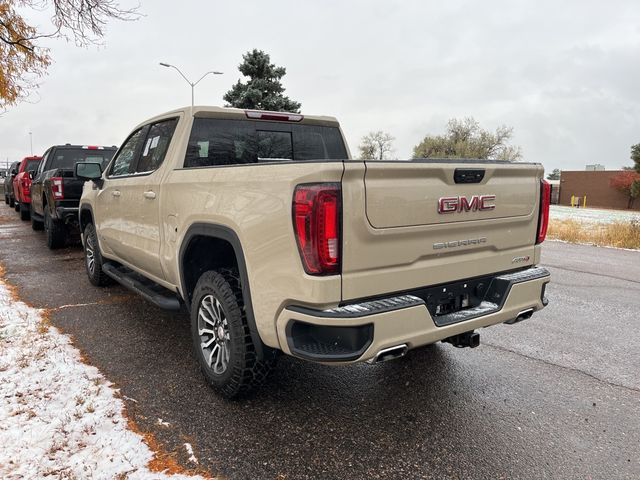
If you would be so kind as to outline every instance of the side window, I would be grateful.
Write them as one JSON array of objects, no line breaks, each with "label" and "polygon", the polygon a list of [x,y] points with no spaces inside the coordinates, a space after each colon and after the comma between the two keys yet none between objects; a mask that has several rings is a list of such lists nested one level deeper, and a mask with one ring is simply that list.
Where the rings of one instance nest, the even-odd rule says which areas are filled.
[{"label": "side window", "polygon": [[132,169],[134,161],[140,150],[141,145],[145,137],[147,127],[143,127],[135,132],[126,140],[112,164],[108,177],[128,175],[133,173]]},{"label": "side window", "polygon": [[149,132],[146,138],[141,156],[136,167],[136,173],[142,173],[155,171],[162,163],[164,159],[170,142],[174,133],[177,123],[177,119],[169,119],[171,120],[162,121],[151,125]]},{"label": "side window", "polygon": [[48,160],[51,150],[48,150],[44,155],[42,160],[39,165],[36,172],[36,175],[39,174],[44,171],[45,166]]}]

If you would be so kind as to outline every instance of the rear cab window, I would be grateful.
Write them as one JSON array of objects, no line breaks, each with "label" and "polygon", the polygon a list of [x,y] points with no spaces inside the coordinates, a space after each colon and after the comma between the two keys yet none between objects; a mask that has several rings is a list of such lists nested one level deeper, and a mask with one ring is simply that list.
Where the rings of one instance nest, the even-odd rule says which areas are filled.
[{"label": "rear cab window", "polygon": [[39,165],[40,161],[41,160],[28,160],[23,170],[24,171],[28,172],[37,169]]},{"label": "rear cab window", "polygon": [[115,153],[115,149],[94,149],[78,147],[76,148],[57,148],[52,151],[48,163],[47,169],[52,169],[73,170],[76,163],[89,162],[101,163],[104,166],[109,162]]},{"label": "rear cab window", "polygon": [[338,127],[262,121],[201,118],[195,118],[191,132],[183,166],[186,168],[283,162],[292,162],[347,159],[346,149]]}]

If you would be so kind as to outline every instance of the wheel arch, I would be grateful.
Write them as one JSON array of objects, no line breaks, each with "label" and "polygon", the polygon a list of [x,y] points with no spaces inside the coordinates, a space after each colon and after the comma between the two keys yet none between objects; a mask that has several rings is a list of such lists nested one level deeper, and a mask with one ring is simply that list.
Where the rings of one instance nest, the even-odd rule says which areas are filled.
[{"label": "wheel arch", "polygon": [[79,218],[78,218],[80,229],[81,234],[83,234],[86,227],[89,223],[93,223],[95,227],[94,214],[91,205],[87,204],[81,204],[79,208]]},{"label": "wheel arch", "polygon": [[[223,267],[237,267],[240,278],[247,322],[256,352],[262,358],[264,354],[264,347],[257,328],[252,304],[249,280],[243,248],[239,238],[233,229],[223,225],[206,223],[197,223],[190,226],[185,235],[179,249],[179,271],[181,291],[186,306],[190,311],[192,296],[197,282],[201,274],[205,271]],[[190,259],[200,252],[207,250],[214,247],[218,253],[217,255],[207,255],[207,261],[194,264]]]}]

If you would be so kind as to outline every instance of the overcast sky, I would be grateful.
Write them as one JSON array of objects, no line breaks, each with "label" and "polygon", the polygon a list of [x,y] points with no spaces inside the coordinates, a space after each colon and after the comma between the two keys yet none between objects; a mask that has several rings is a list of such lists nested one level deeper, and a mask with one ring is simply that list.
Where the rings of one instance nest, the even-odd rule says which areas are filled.
[{"label": "overcast sky", "polygon": [[[36,95],[0,116],[0,160],[16,160],[29,153],[29,131],[33,132],[33,153],[40,154],[53,143],[120,145],[134,125],[151,116],[190,103],[190,86],[173,70],[158,66],[159,61],[175,64],[192,80],[211,69],[224,71],[223,76],[209,76],[196,87],[196,104],[223,105],[222,96],[240,77],[237,67],[244,52],[257,47],[270,54],[272,62],[288,69],[283,82],[289,97],[302,103],[302,113],[334,115],[340,120],[354,155],[361,136],[372,130],[385,130],[395,136],[395,156],[408,159],[414,146],[428,133],[442,133],[449,117],[473,116],[489,130],[503,124],[515,127],[513,143],[522,147],[524,160],[544,163],[546,169],[584,169],[585,164],[600,163],[613,170],[629,164],[629,147],[640,142],[640,1],[562,1],[504,0],[498,1],[315,1],[141,1],[140,11],[145,16],[135,22],[110,22],[103,47],[82,49],[62,40],[48,42],[54,62]],[[28,13],[28,18],[48,32],[51,28],[45,14]],[[122,0],[123,7],[134,3]]]}]

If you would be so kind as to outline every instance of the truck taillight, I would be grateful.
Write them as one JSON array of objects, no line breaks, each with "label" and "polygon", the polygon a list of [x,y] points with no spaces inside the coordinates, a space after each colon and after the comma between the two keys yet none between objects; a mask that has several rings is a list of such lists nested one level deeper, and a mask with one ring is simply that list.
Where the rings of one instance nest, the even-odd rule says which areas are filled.
[{"label": "truck taillight", "polygon": [[31,180],[26,176],[24,176],[21,180],[22,188],[23,192],[25,195],[29,195],[30,193]]},{"label": "truck taillight", "polygon": [[549,222],[549,213],[551,198],[551,184],[543,179],[541,181],[540,206],[538,227],[536,244],[540,244],[545,240]]},{"label": "truck taillight", "polygon": [[54,200],[60,200],[64,199],[64,195],[63,180],[61,177],[50,177],[51,184],[51,188]]},{"label": "truck taillight", "polygon": [[340,257],[341,241],[340,228],[341,206],[341,194],[340,185],[336,183],[300,184],[295,189],[292,207],[294,230],[302,261],[306,273],[313,275],[331,275],[340,273]]}]

